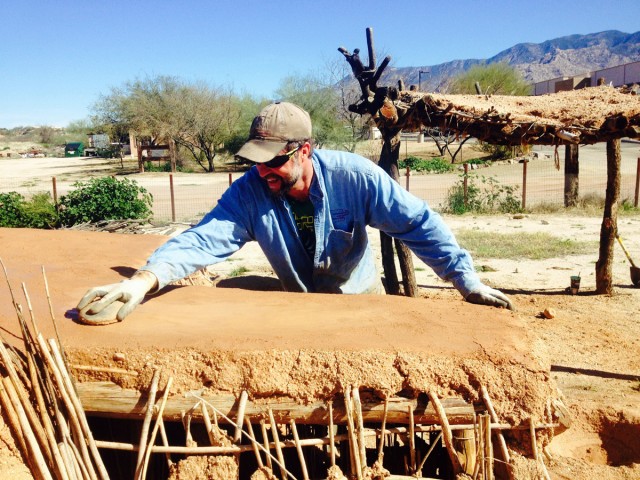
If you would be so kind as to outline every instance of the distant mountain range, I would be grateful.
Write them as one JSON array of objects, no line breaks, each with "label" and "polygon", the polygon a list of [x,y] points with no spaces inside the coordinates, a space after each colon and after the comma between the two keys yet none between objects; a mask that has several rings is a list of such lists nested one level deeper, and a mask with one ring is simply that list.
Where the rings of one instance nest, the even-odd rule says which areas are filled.
[{"label": "distant mountain range", "polygon": [[505,62],[519,70],[527,82],[533,83],[565,76],[573,76],[640,60],[640,31],[630,34],[614,30],[584,35],[572,35],[549,40],[538,44],[532,43],[521,43],[505,50],[488,59],[476,59],[456,60],[436,65],[428,65],[417,67],[387,67],[379,84],[384,85],[397,84],[398,79],[402,79],[407,87],[412,84],[417,86],[421,79],[421,90],[446,92],[450,80],[475,65],[481,65],[499,62]]}]

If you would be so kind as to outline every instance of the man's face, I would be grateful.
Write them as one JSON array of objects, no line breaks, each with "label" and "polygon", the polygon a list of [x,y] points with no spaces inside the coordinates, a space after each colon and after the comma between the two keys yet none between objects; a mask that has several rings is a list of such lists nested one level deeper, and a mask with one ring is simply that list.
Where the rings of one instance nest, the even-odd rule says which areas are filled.
[{"label": "man's face", "polygon": [[[272,195],[276,197],[280,197],[288,193],[295,184],[299,181],[302,176],[303,171],[302,166],[298,157],[298,152],[295,152],[287,162],[275,168],[271,168],[264,164],[257,164],[258,173],[268,186]],[[279,154],[284,154],[284,151]]]}]

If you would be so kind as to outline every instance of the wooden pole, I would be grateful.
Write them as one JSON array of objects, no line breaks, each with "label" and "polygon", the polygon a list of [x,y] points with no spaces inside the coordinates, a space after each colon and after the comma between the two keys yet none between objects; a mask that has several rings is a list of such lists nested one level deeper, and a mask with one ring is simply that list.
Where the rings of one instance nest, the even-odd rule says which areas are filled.
[{"label": "wooden pole", "polygon": [[283,480],[287,479],[287,471],[285,465],[283,454],[279,438],[278,429],[271,409],[269,409],[268,412],[271,429],[272,434],[275,445],[276,452],[282,477]]},{"label": "wooden pole", "polygon": [[522,209],[524,210],[526,209],[526,205],[527,183],[527,169],[528,161],[526,158],[523,160],[523,164],[522,195]]},{"label": "wooden pole", "polygon": [[576,144],[567,144],[565,147],[564,183],[564,207],[574,207],[577,205],[579,197],[579,146]]},{"label": "wooden pole", "polygon": [[232,177],[232,173],[229,173],[228,176],[228,185],[231,186],[233,181]]},{"label": "wooden pole", "polygon": [[635,186],[634,205],[635,208],[638,208],[639,203],[640,189],[640,157],[638,157],[637,162],[636,182]]},{"label": "wooden pole", "polygon": [[[505,462],[509,479],[513,478],[513,474],[510,463],[510,457],[504,436],[500,430],[498,430],[497,433],[498,442],[502,456],[502,460]],[[483,384],[480,388],[480,393],[486,408],[489,413],[492,423],[498,423],[498,418],[486,388]]]},{"label": "wooden pole", "polygon": [[309,480],[309,477],[305,460],[296,425],[295,420],[291,419],[290,422],[291,429],[293,434],[297,452],[299,459],[304,480]]},{"label": "wooden pole", "polygon": [[244,422],[244,418],[248,397],[247,391],[243,390],[241,393],[238,403],[237,414],[236,427],[234,433],[233,439],[233,443],[240,443],[242,435],[242,426]]},{"label": "wooden pole", "polygon": [[485,478],[488,480],[493,480],[494,476],[493,473],[493,449],[491,437],[491,426],[490,415],[486,414],[487,415],[481,415],[484,423],[484,432],[485,436],[484,441],[485,449],[485,457],[486,461],[485,466]]},{"label": "wooden pole", "polygon": [[452,434],[446,414],[438,397],[434,389],[430,389],[428,395],[440,419],[440,424],[442,428],[444,442],[448,454],[452,463],[454,476],[462,473],[462,467],[454,447]]},{"label": "wooden pole", "polygon": [[147,438],[155,404],[156,397],[160,373],[159,369],[155,369],[152,378],[147,400],[145,417],[144,418],[140,438],[140,447],[138,451],[138,456],[136,466],[136,470],[135,479],[142,479],[142,471],[145,452],[145,447],[147,443]]},{"label": "wooden pole", "polygon": [[54,205],[57,209],[58,203],[57,186],[56,177],[54,177],[56,176],[52,177],[52,181],[53,199]]},{"label": "wooden pole", "polygon": [[175,206],[175,196],[174,189],[173,174],[171,173],[169,174],[170,192],[171,211],[172,217],[172,221],[174,222],[176,221]]},{"label": "wooden pole", "polygon": [[257,464],[259,468],[263,468],[264,466],[259,450],[257,440],[256,442],[255,436],[252,425],[249,419],[245,417],[245,425],[250,438],[252,449],[253,449]]},{"label": "wooden pole", "polygon": [[385,397],[383,416],[380,432],[380,438],[378,450],[378,461],[381,465],[383,461],[383,449],[385,441],[385,436],[386,424],[388,408],[388,397]]},{"label": "wooden pole", "polygon": [[362,406],[359,394],[359,387],[353,387],[352,392],[354,417],[357,435],[359,450],[361,469],[367,466],[365,441],[364,434],[364,427],[362,415]]},{"label": "wooden pole", "polygon": [[599,258],[596,264],[596,293],[609,295],[613,292],[612,265],[614,253],[614,245],[617,232],[617,225],[618,203],[620,192],[620,166],[621,162],[620,145],[620,139],[607,141],[607,185],[603,221],[601,226],[600,237]]},{"label": "wooden pole", "polygon": [[330,450],[330,454],[331,466],[335,466],[336,457],[335,448],[334,428],[333,419],[333,403],[330,399],[329,404],[329,436],[330,444],[329,442]]},{"label": "wooden pole", "polygon": [[468,174],[469,164],[464,162],[463,166],[464,170],[463,183],[463,201],[465,208],[467,207],[468,203]]},{"label": "wooden pole", "polygon": [[156,418],[156,421],[144,453],[144,457],[141,480],[145,479],[147,475],[147,468],[151,453],[151,447],[154,445],[156,436],[158,432],[160,424],[163,424],[163,413],[174,377],[169,377],[166,384]]},{"label": "wooden pole", "polygon": [[410,191],[410,168],[407,164],[406,169],[406,182],[405,187],[407,191]]}]

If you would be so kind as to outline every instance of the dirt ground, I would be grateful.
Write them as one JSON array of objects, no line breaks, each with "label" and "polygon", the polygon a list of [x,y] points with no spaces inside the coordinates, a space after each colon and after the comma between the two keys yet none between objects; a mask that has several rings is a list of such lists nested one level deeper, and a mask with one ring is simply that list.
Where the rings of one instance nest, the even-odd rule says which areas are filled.
[{"label": "dirt ground", "polygon": [[[617,246],[614,269],[615,292],[610,296],[595,296],[595,264],[598,254],[597,249],[588,254],[539,261],[475,258],[476,265],[490,265],[491,269],[480,274],[484,281],[510,295],[518,308],[513,318],[523,324],[526,332],[537,339],[536,345],[548,355],[552,380],[557,384],[573,419],[571,428],[553,439],[549,445],[547,465],[552,479],[640,479],[640,347],[640,290],[631,286],[628,261]],[[555,215],[445,217],[454,233],[464,228],[476,228],[492,232],[511,233],[543,231],[564,239],[597,240],[601,221],[599,217]],[[209,273],[220,286],[267,289],[278,288],[269,267],[257,246],[248,245],[226,262],[211,268]],[[416,261],[418,282],[426,309],[430,300],[460,303],[459,295],[446,284],[437,279],[431,271]],[[640,215],[619,217],[619,229],[633,258],[640,263]],[[2,478],[29,478],[24,466],[11,455],[0,455],[0,471]],[[582,276],[579,294],[571,295],[567,290],[570,275]],[[1,451],[7,452],[11,443],[6,426],[1,426],[0,438],[6,442]],[[26,245],[11,245],[6,235],[0,242],[4,253]],[[68,244],[50,244],[52,251],[68,249]],[[373,231],[370,238],[376,246],[379,236]],[[546,318],[541,312],[553,310],[553,318]],[[240,276],[234,276],[240,267],[247,270]],[[522,478],[536,478],[534,473]]]}]

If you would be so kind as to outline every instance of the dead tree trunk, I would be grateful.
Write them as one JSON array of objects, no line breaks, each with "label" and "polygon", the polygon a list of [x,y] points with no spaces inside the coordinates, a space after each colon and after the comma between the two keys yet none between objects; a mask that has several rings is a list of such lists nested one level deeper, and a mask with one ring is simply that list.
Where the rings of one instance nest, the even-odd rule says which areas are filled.
[{"label": "dead tree trunk", "polygon": [[565,207],[574,207],[577,205],[579,196],[579,146],[576,144],[569,144],[565,146],[565,170],[564,203]]},{"label": "dead tree trunk", "polygon": [[617,223],[618,203],[620,192],[620,168],[621,162],[620,139],[607,141],[607,185],[604,212],[600,235],[600,239],[599,258],[596,264],[596,293],[601,294],[612,294],[612,265],[614,249],[614,244],[617,232]]},{"label": "dead tree trunk", "polygon": [[[380,158],[379,165],[394,181],[399,182],[399,175],[398,162],[400,146],[400,136],[401,130],[388,128],[381,131],[384,141]],[[399,283],[395,263],[395,257],[393,247],[394,243],[390,237],[383,232],[380,232],[382,261],[385,276],[386,290],[388,294],[400,294]],[[417,296],[417,284],[415,276],[411,252],[401,241],[395,239],[395,247],[402,275],[403,286],[405,295],[413,297]]]},{"label": "dead tree trunk", "polygon": [[[397,88],[378,87],[377,83],[382,73],[391,60],[388,56],[381,62],[380,66],[376,68],[376,63],[372,29],[366,28],[369,63],[365,66],[359,56],[359,49],[355,49],[353,54],[341,46],[338,50],[344,55],[351,69],[360,86],[362,93],[360,102],[349,106],[350,111],[361,115],[366,114],[372,115],[382,134],[384,142],[379,164],[397,183],[399,179],[398,164],[401,127],[397,127],[399,118],[402,112],[398,112],[392,101],[397,95]],[[390,237],[381,232],[382,261],[385,274],[387,293],[394,294],[399,293],[399,287],[392,242]],[[417,287],[411,254],[409,250],[403,243],[396,240],[395,244],[403,277],[404,294],[408,296],[417,296]]]}]

